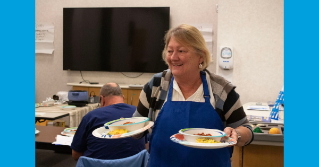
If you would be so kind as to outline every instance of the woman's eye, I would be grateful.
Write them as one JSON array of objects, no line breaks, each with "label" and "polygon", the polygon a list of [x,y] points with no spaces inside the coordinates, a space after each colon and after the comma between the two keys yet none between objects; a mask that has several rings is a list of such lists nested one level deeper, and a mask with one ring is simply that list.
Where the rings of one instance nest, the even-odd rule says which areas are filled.
[{"label": "woman's eye", "polygon": [[179,50],[180,53],[186,52],[183,50]]},{"label": "woman's eye", "polygon": [[168,49],[168,53],[173,53],[173,51],[169,50]]}]

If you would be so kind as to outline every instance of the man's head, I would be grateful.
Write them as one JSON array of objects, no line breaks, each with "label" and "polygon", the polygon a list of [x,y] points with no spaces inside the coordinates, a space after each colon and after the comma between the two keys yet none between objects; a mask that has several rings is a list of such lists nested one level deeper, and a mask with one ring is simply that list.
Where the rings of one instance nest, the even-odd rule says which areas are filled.
[{"label": "man's head", "polygon": [[121,89],[117,83],[107,83],[101,88],[100,93],[100,102],[102,107],[103,107],[114,104],[120,103],[124,103],[124,97],[122,93]]}]

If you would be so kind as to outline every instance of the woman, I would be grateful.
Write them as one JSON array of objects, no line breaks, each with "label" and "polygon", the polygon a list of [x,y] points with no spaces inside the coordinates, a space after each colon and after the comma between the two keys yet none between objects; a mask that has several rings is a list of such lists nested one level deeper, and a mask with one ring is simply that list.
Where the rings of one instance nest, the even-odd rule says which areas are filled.
[{"label": "woman", "polygon": [[237,146],[243,146],[249,144],[253,138],[251,127],[247,119],[239,100],[239,96],[235,91],[235,86],[221,77],[217,75],[209,73],[206,69],[210,62],[210,55],[205,42],[199,30],[192,26],[183,24],[168,31],[165,37],[165,47],[162,54],[170,69],[155,75],[144,87],[140,97],[140,102],[133,116],[148,116],[150,120],[155,121],[150,140],[150,156],[149,167],[164,166],[220,166],[222,167],[231,166],[230,161],[232,153],[232,148],[230,147],[219,149],[196,149],[183,146],[170,141],[170,136],[177,133],[180,129],[189,128],[202,128],[217,129],[225,131],[227,135],[237,141]]}]

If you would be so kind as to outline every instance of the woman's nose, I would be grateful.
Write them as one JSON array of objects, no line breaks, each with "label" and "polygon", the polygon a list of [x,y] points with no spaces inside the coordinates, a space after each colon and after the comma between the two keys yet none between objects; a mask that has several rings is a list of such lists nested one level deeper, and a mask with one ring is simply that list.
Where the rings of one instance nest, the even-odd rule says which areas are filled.
[{"label": "woman's nose", "polygon": [[176,51],[174,51],[171,57],[171,59],[175,59],[174,60],[178,59],[178,52]]}]

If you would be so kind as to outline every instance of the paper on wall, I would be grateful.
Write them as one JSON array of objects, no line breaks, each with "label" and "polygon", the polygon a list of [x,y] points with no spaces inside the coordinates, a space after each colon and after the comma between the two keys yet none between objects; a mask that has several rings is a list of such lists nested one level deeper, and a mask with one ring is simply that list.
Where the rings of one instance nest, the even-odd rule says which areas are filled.
[{"label": "paper on wall", "polygon": [[36,38],[35,36],[36,48],[35,53],[41,53],[48,54],[52,54],[54,50],[54,24],[52,23],[37,23],[36,26],[35,32]]},{"label": "paper on wall", "polygon": [[52,54],[54,50],[54,44],[51,42],[40,42],[36,43],[36,53],[39,53]]},{"label": "paper on wall", "polygon": [[51,30],[36,30],[36,42],[52,42],[53,44],[54,40],[54,29],[49,29]]}]

